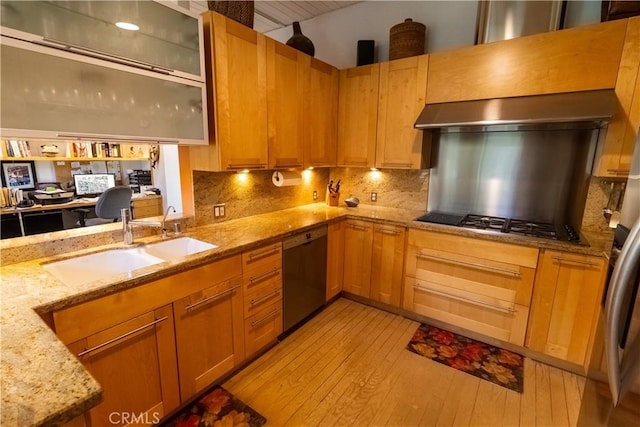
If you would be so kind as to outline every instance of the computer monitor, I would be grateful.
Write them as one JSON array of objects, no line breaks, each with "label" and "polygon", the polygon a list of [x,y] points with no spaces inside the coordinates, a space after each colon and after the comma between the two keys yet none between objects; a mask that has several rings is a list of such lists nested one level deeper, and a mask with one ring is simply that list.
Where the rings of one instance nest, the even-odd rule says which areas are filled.
[{"label": "computer monitor", "polygon": [[73,176],[74,180],[75,192],[77,196],[86,197],[94,197],[99,195],[108,189],[115,186],[115,175],[113,174],[97,173],[99,174],[77,174]]}]

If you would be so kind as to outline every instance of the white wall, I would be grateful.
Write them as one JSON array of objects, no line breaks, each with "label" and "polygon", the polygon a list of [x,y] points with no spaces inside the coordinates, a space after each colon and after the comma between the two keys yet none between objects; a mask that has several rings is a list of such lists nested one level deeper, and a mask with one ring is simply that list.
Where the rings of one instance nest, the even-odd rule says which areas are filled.
[{"label": "white wall", "polygon": [[[404,22],[404,18],[410,18],[427,26],[427,37],[426,50],[430,53],[474,44],[476,31],[478,1],[368,1],[321,15],[301,23],[302,33],[311,39],[315,47],[315,57],[339,68],[348,68],[356,65],[357,40],[375,40],[376,50],[376,62],[388,61],[389,41],[389,31],[392,26]],[[292,30],[290,26],[266,33],[266,35],[284,43],[292,36]]]},{"label": "white wall", "polygon": [[172,204],[177,212],[182,212],[179,162],[178,149],[178,145],[160,145],[160,159],[155,169],[152,170],[154,186],[160,189],[163,197],[163,211]]}]

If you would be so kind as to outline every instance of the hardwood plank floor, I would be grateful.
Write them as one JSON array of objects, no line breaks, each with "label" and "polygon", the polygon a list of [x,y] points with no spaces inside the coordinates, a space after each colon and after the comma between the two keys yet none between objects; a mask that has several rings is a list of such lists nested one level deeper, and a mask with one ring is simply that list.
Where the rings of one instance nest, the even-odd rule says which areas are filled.
[{"label": "hardwood plank floor", "polygon": [[432,361],[406,350],[406,345],[420,323],[342,298],[333,303],[317,316],[226,382],[224,387],[265,416],[270,426],[451,426],[575,426],[580,403],[580,391],[584,386],[584,378],[528,359],[525,363],[524,393],[520,394]]}]

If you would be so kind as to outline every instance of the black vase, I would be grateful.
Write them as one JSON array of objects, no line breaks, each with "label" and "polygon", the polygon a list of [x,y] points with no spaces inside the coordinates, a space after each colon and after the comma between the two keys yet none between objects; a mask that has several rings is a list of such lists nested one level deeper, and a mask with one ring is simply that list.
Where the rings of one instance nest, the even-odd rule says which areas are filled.
[{"label": "black vase", "polygon": [[293,36],[285,43],[288,45],[311,56],[314,56],[315,52],[314,46],[311,40],[307,37],[302,34],[300,25],[298,21],[294,21],[292,25],[293,25]]}]

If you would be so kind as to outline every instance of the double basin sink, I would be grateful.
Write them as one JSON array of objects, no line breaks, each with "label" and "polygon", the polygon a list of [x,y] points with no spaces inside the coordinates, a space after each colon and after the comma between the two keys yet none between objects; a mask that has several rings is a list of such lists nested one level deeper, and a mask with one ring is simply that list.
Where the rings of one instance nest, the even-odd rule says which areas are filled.
[{"label": "double basin sink", "polygon": [[140,247],[108,250],[43,265],[43,268],[65,284],[70,285],[79,285],[126,273],[130,278],[135,270],[176,259],[219,247],[212,244],[188,237],[182,237],[161,242],[148,244]]}]

